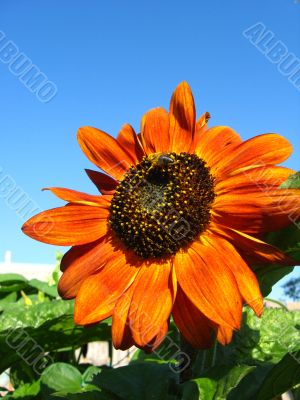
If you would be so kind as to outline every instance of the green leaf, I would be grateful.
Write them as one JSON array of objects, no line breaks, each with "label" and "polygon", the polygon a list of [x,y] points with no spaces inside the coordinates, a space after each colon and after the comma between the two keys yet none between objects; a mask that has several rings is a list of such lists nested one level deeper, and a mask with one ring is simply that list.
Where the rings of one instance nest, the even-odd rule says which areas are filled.
[{"label": "green leaf", "polygon": [[280,188],[283,189],[291,188],[295,189],[299,189],[300,187],[300,172],[296,172],[295,174],[290,175],[286,181],[281,184]]},{"label": "green leaf", "polygon": [[9,398],[16,399],[31,400],[40,398],[36,396],[39,394],[40,390],[40,384],[39,380],[34,382],[25,384],[17,388]]},{"label": "green leaf", "polygon": [[175,374],[169,366],[168,364],[146,363],[141,362],[124,367],[122,367],[115,369],[102,369],[101,373],[95,376],[93,380],[93,384],[122,400],[133,400],[137,399],[152,400],[170,400],[176,398],[174,393],[172,393],[172,387],[174,387]]},{"label": "green leaf", "polygon": [[39,375],[34,372],[27,362],[23,361],[19,361],[21,362],[15,364],[11,366],[9,373],[10,381],[15,388],[25,384],[28,383],[32,383],[38,380],[39,379]]},{"label": "green leaf", "polygon": [[300,382],[300,351],[288,354],[276,365],[270,370],[265,379],[257,395],[257,400],[269,400],[287,391]]},{"label": "green leaf", "polygon": [[191,380],[183,385],[183,391],[182,400],[222,400],[227,399],[229,394],[249,372],[251,372],[255,367],[244,365],[235,366],[221,365],[223,366],[214,367],[201,378]]},{"label": "green leaf", "polygon": [[270,265],[266,266],[262,266],[259,270],[255,269],[256,274],[263,297],[267,297],[272,291],[273,286],[285,276],[291,273],[294,269],[294,267],[281,266],[275,265]]},{"label": "green leaf", "polygon": [[257,367],[253,367],[253,370],[243,378],[237,386],[237,387],[232,390],[229,395],[227,400],[256,400],[257,391],[260,387],[265,377],[269,371],[273,366],[272,364],[267,364],[267,363]]},{"label": "green leaf", "polygon": [[27,285],[27,281],[22,275],[16,274],[0,274],[0,293],[7,293],[19,291],[24,289]]},{"label": "green leaf", "polygon": [[17,296],[16,292],[12,292],[7,295],[5,292],[5,294],[0,300],[0,312],[1,312],[9,305],[16,302],[17,300]]},{"label": "green leaf", "polygon": [[100,373],[101,372],[101,368],[94,366],[89,366],[85,371],[82,376],[82,377],[84,384],[87,384],[93,381],[94,376]]},{"label": "green leaf", "polygon": [[28,282],[28,283],[30,286],[46,294],[51,297],[55,298],[58,297],[57,287],[55,285],[53,286],[49,286],[49,284],[36,279],[33,279]]},{"label": "green leaf", "polygon": [[56,392],[61,392],[66,394],[71,393],[76,393],[82,391],[82,377],[80,372],[73,366],[69,364],[65,363],[56,363],[46,368],[42,375],[41,379],[42,391],[43,394],[52,394]]},{"label": "green leaf", "polygon": [[23,282],[27,282],[27,279],[23,276],[19,274],[11,273],[7,273],[3,274],[0,274],[0,284],[5,284],[9,285],[15,283]]}]

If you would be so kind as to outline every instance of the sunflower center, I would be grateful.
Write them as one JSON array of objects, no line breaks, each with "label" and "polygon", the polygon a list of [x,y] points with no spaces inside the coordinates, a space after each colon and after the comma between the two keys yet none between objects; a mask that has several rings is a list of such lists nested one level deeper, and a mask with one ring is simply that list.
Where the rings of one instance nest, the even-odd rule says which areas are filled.
[{"label": "sunflower center", "polygon": [[143,258],[159,257],[176,253],[180,248],[193,241],[199,234],[205,230],[210,218],[210,209],[215,196],[213,178],[205,162],[194,154],[182,153],[156,153],[143,158],[141,162],[128,170],[117,188],[111,203],[110,225],[117,235],[125,244],[128,248],[132,249]]}]

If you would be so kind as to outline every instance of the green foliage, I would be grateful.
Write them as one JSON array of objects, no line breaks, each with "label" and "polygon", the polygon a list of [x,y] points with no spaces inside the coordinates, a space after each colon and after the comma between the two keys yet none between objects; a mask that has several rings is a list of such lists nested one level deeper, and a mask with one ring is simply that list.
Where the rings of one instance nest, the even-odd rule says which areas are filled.
[{"label": "green foliage", "polygon": [[285,295],[295,301],[300,300],[300,276],[299,278],[295,278],[291,279],[285,284],[283,286]]},{"label": "green foliage", "polygon": [[300,351],[296,351],[285,355],[282,360],[269,371],[264,380],[258,392],[257,400],[268,400],[271,394],[274,397],[283,393],[294,386],[300,382]]},{"label": "green foliage", "polygon": [[243,365],[235,366],[221,365],[210,370],[203,377],[191,380],[183,385],[183,389],[182,400],[219,400],[226,399],[231,392],[248,373],[252,371],[255,367]]}]

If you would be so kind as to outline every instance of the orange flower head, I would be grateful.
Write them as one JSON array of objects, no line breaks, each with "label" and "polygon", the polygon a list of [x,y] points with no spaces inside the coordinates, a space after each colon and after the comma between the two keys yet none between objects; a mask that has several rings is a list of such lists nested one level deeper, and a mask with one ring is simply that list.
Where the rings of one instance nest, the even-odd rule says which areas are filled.
[{"label": "orange flower head", "polygon": [[49,188],[53,193],[69,204],[36,215],[24,224],[23,231],[36,240],[56,245],[73,246],[64,256],[61,263],[62,276],[59,283],[59,292],[64,299],[75,298],[75,323],[83,325],[93,324],[112,316],[112,335],[115,348],[126,349],[133,345],[151,351],[159,345],[167,333],[171,314],[184,338],[197,348],[206,348],[211,345],[213,332],[221,344],[230,343],[233,331],[240,328],[243,304],[248,303],[259,317],[263,309],[263,300],[256,277],[249,265],[269,263],[293,265],[293,261],[278,249],[261,240],[262,234],[287,226],[290,213],[300,218],[299,190],[277,188],[295,171],[275,165],[287,160],[293,149],[285,138],[276,134],[264,134],[245,141],[231,128],[223,126],[207,128],[209,113],[204,113],[197,122],[193,96],[187,83],[183,82],[176,89],[171,100],[169,113],[161,107],[151,110],[143,116],[139,135],[129,124],[124,125],[116,139],[95,128],[83,127],[78,130],[78,141],[86,156],[103,172],[87,170],[88,175],[101,194],[93,195],[62,188]]}]

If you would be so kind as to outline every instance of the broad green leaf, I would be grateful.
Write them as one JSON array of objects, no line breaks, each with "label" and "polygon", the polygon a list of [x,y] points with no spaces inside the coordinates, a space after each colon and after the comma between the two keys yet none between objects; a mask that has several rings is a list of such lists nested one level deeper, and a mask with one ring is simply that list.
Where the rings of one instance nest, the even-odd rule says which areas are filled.
[{"label": "broad green leaf", "polygon": [[222,400],[227,399],[229,394],[247,374],[251,372],[256,367],[245,365],[235,366],[221,365],[223,366],[214,367],[202,377],[189,381],[183,385],[183,391],[182,400]]},{"label": "broad green leaf", "polygon": [[[257,400],[268,400],[273,398],[285,392],[290,389],[295,385],[300,383],[300,351],[296,352],[292,352],[288,354],[276,365],[270,370],[265,379],[257,395]],[[300,342],[299,345],[300,348]]]},{"label": "broad green leaf", "polygon": [[285,276],[291,273],[294,269],[294,267],[283,266],[273,265],[268,265],[255,270],[256,275],[258,279],[261,291],[264,297],[267,297],[272,291],[273,286]]},{"label": "broad green leaf", "polygon": [[27,287],[27,280],[22,275],[16,274],[0,274],[0,293],[7,293],[19,291]]},{"label": "broad green leaf", "polygon": [[262,383],[268,373],[273,366],[272,364],[265,363],[260,366],[256,367],[248,374],[243,378],[236,388],[231,391],[229,395],[227,400],[257,400],[256,395],[257,397],[257,392],[261,386]]},{"label": "broad green leaf", "polygon": [[27,282],[27,279],[23,276],[19,274],[11,273],[6,273],[4,274],[0,274],[0,284],[3,285],[1,284],[5,285],[5,284],[9,285],[13,283],[26,282]]},{"label": "broad green leaf", "polygon": [[117,397],[108,393],[94,385],[89,383],[93,379],[95,375],[100,373],[102,369],[92,366],[86,369],[82,376],[78,369],[71,365],[64,363],[55,363],[46,369],[43,373],[41,378],[42,398],[48,399],[65,398],[69,400],[77,399],[88,400],[118,400]]},{"label": "broad green leaf", "polygon": [[56,392],[73,393],[82,392],[82,376],[80,372],[73,366],[69,364],[65,363],[55,363],[46,368],[41,377],[41,381],[42,393],[50,395]]},{"label": "broad green leaf", "polygon": [[101,373],[95,376],[93,380],[93,384],[122,400],[134,400],[138,399],[151,400],[170,400],[176,399],[175,393],[172,393],[172,388],[174,388],[176,376],[168,364],[146,363],[141,362],[124,367],[122,367],[115,369],[102,369]]},{"label": "broad green leaf", "polygon": [[58,294],[56,285],[50,286],[49,285],[49,284],[36,279],[33,279],[28,282],[28,283],[30,286],[46,294],[51,297],[55,298],[58,297]]}]

